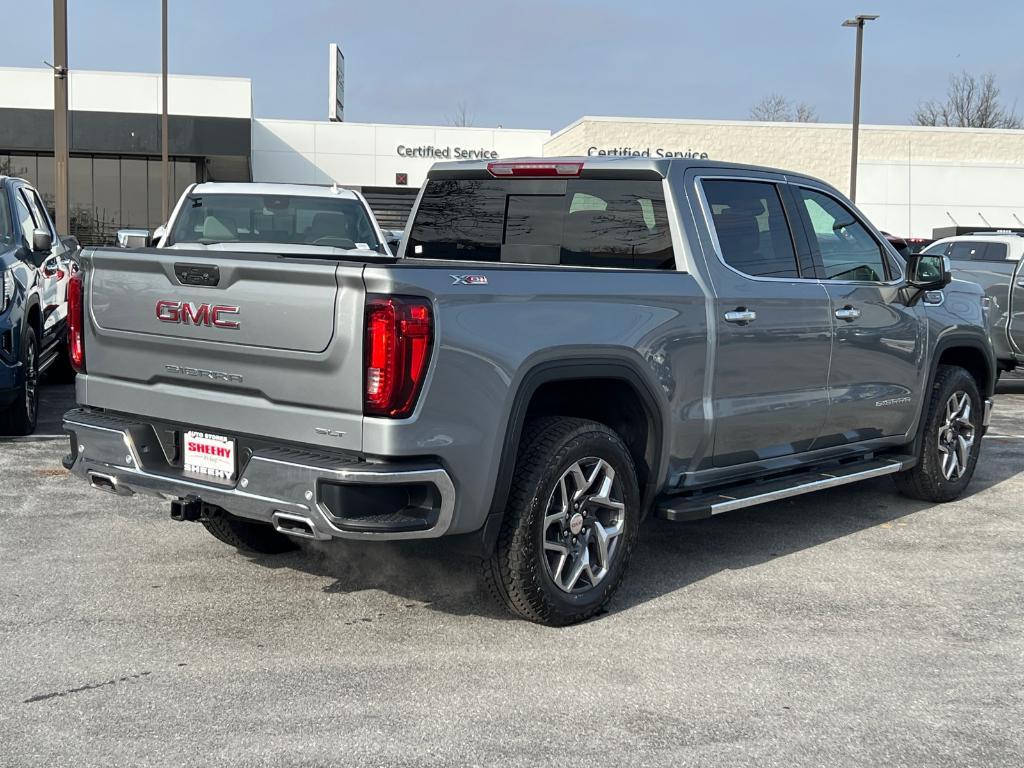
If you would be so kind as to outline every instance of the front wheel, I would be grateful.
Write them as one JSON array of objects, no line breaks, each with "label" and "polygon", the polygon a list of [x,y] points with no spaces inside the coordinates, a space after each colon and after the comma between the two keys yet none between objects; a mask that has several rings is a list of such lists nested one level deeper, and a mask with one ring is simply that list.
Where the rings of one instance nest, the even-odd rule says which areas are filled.
[{"label": "front wheel", "polygon": [[975,380],[966,370],[957,366],[941,365],[938,370],[927,407],[918,463],[911,469],[896,476],[897,487],[903,495],[927,501],[945,502],[954,500],[962,494],[971,480],[980,454],[984,405]]},{"label": "front wheel", "polygon": [[39,350],[37,338],[34,329],[27,324],[22,332],[20,362],[21,367],[20,380],[13,402],[4,410],[0,411],[0,434],[23,436],[31,434],[36,429],[40,395],[39,376]]},{"label": "front wheel", "polygon": [[527,425],[520,448],[507,509],[495,552],[484,565],[484,575],[493,592],[509,609],[526,619],[551,626],[561,626],[583,621],[606,606],[622,579],[637,536],[640,513],[640,493],[632,459],[620,436],[604,425],[577,418],[542,418]]}]

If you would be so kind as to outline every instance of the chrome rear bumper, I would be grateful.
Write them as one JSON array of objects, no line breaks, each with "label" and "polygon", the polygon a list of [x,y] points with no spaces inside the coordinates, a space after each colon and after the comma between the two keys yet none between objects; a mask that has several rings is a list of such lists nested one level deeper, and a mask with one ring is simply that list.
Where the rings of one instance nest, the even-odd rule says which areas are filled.
[{"label": "chrome rear bumper", "polygon": [[[327,539],[333,538],[382,540],[432,538],[444,535],[451,525],[455,502],[455,488],[447,472],[439,466],[373,463],[287,448],[272,448],[255,450],[233,485],[217,484],[183,476],[180,470],[169,466],[152,426],[116,416],[77,409],[65,414],[63,426],[73,442],[67,468],[97,488],[120,495],[149,494],[169,500],[194,497],[236,515],[275,525],[282,532],[306,538]],[[418,530],[346,530],[347,521],[332,514],[320,497],[324,483],[347,486],[432,486],[436,491],[434,508],[430,511],[429,526]],[[281,526],[281,521],[308,524],[308,533],[303,524]]]}]

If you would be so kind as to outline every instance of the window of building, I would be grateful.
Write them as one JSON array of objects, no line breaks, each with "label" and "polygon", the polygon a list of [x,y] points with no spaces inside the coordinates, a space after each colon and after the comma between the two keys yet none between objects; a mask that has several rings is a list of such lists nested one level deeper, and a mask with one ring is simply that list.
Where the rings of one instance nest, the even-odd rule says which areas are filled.
[{"label": "window of building", "polygon": [[674,269],[674,261],[661,182],[633,180],[610,181],[591,179],[551,180],[455,180],[437,179],[428,181],[410,236],[406,254],[412,257],[440,259],[631,268]]},{"label": "window of building", "polygon": [[120,161],[120,213],[118,219],[118,228],[134,228],[147,229],[150,225],[150,220],[147,199],[148,190],[147,177],[147,160],[143,158],[134,158],[122,157]]},{"label": "window of building", "polygon": [[818,191],[798,186],[796,190],[805,207],[824,267],[826,279],[854,281],[884,282],[887,278],[886,262],[881,245],[856,218],[852,212],[836,199]]},{"label": "window of building", "polygon": [[[134,157],[100,156],[76,156],[69,158],[69,196],[70,232],[84,245],[112,244],[119,228],[154,228],[163,223],[160,186],[161,164],[159,159]],[[55,220],[55,196],[54,159],[52,155],[16,155],[0,154],[0,174],[18,176],[26,179],[36,188],[51,218]],[[172,202],[191,184],[198,181],[199,163],[188,159],[172,159],[170,165],[172,193]]]},{"label": "window of building", "polygon": [[796,278],[800,277],[792,238],[777,187],[774,183],[738,180],[710,179],[703,182],[704,193],[710,207],[722,258],[731,267],[749,276],[779,278]]}]

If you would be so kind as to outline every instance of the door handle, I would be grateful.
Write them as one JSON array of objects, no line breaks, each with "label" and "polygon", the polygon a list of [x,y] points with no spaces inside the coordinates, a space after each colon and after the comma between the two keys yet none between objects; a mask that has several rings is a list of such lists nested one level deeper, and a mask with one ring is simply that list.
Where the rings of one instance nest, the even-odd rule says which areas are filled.
[{"label": "door handle", "polygon": [[1017,285],[1020,287],[1024,287],[1024,279],[1020,279],[1019,281],[1018,279]]},{"label": "door handle", "polygon": [[750,323],[756,320],[757,316],[756,312],[747,309],[743,307],[740,307],[735,310],[724,313],[724,318],[726,322],[743,325]]},{"label": "door handle", "polygon": [[836,310],[834,314],[837,319],[843,320],[849,322],[853,321],[859,318],[861,314],[860,310],[851,306],[847,306]]}]

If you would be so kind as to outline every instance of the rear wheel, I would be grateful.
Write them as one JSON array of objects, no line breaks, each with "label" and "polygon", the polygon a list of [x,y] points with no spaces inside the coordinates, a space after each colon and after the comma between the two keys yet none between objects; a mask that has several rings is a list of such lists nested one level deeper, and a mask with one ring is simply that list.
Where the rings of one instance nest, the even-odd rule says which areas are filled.
[{"label": "rear wheel", "polygon": [[935,379],[926,412],[923,436],[918,463],[915,467],[896,476],[897,487],[904,495],[928,501],[943,502],[954,500],[962,494],[973,476],[981,448],[983,404],[975,379],[964,369],[957,366],[940,365]]},{"label": "rear wheel", "polygon": [[20,358],[21,368],[21,380],[12,403],[4,410],[0,412],[0,433],[19,436],[31,434],[36,428],[39,403],[39,354],[38,342],[34,329],[26,324],[22,333],[22,345]]},{"label": "rear wheel", "polygon": [[636,540],[640,513],[639,489],[631,456],[619,436],[606,426],[579,418],[543,418],[528,425],[522,440],[507,509],[494,555],[484,565],[484,576],[494,594],[512,611],[531,621],[556,627],[586,620],[606,606],[620,583]]},{"label": "rear wheel", "polygon": [[264,554],[279,554],[296,549],[297,545],[291,538],[276,531],[271,525],[243,519],[225,512],[203,519],[202,525],[217,539],[240,550]]}]

